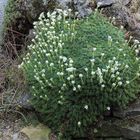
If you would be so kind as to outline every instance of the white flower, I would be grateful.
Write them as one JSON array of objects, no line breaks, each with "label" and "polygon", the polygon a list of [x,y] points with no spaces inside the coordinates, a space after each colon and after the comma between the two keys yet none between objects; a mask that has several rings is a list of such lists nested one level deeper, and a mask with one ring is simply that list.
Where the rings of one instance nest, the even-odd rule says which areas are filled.
[{"label": "white flower", "polygon": [[81,127],[81,122],[80,121],[77,123],[79,127],[80,125]]},{"label": "white flower", "polygon": [[76,86],[80,89],[81,89],[81,85]]},{"label": "white flower", "polygon": [[46,56],[50,56],[50,53],[46,53]]},{"label": "white flower", "polygon": [[75,84],[75,81],[71,81],[72,84]]},{"label": "white flower", "polygon": [[79,74],[79,77],[82,78],[83,76],[83,74]]},{"label": "white flower", "polygon": [[123,29],[124,29],[124,26],[121,25],[120,28]]},{"label": "white flower", "polygon": [[41,65],[41,62],[38,62],[39,65]]},{"label": "white flower", "polygon": [[128,68],[130,67],[127,65],[125,65],[126,70]]},{"label": "white flower", "polygon": [[116,57],[113,57],[113,60],[116,60]]},{"label": "white flower", "polygon": [[54,50],[57,54],[58,50],[57,49]]},{"label": "white flower", "polygon": [[66,84],[64,82],[63,87],[66,87]]},{"label": "white flower", "polygon": [[102,70],[103,72],[107,72],[109,70],[103,69]]},{"label": "white flower", "polygon": [[69,12],[73,11],[71,10],[73,9],[68,9]]},{"label": "white flower", "polygon": [[139,52],[138,48],[137,50],[136,48],[135,53],[138,54]]},{"label": "white flower", "polygon": [[45,62],[47,65],[49,63],[47,59]]},{"label": "white flower", "polygon": [[93,51],[96,51],[96,48],[93,48]]},{"label": "white flower", "polygon": [[73,91],[76,91],[76,87],[73,87]]},{"label": "white flower", "polygon": [[129,84],[130,82],[131,81],[126,81],[126,84]]},{"label": "white flower", "polygon": [[88,109],[88,105],[85,105],[84,107],[87,111]]},{"label": "white flower", "polygon": [[65,57],[62,58],[64,63],[65,62],[67,61],[67,58]]},{"label": "white flower", "polygon": [[73,60],[71,58],[69,62],[71,65],[73,62]]},{"label": "white flower", "polygon": [[120,86],[123,84],[120,80],[118,83],[119,87]]},{"label": "white flower", "polygon": [[71,72],[75,71],[77,69],[73,67],[69,67],[71,68],[67,68],[66,71]]},{"label": "white flower", "polygon": [[65,74],[62,72],[61,71],[60,76],[63,76]]},{"label": "white flower", "polygon": [[46,50],[43,50],[44,53],[46,53]]},{"label": "white flower", "polygon": [[121,77],[117,77],[117,80],[121,80]]},{"label": "white flower", "polygon": [[115,20],[117,18],[113,17],[112,20]]},{"label": "white flower", "polygon": [[67,62],[66,64],[65,62],[65,66],[68,66]]},{"label": "white flower", "polygon": [[140,73],[135,74],[139,77],[140,75]]},{"label": "white flower", "polygon": [[90,60],[92,64],[93,63],[95,62],[95,59],[92,59]]},{"label": "white flower", "polygon": [[111,85],[114,87],[117,85],[114,83]]},{"label": "white flower", "polygon": [[92,70],[91,75],[95,75],[95,72],[93,71]]},{"label": "white flower", "polygon": [[57,72],[57,75],[60,76],[60,72]]},{"label": "white flower", "polygon": [[121,73],[117,71],[116,74],[117,75],[119,75]]},{"label": "white flower", "polygon": [[50,67],[53,67],[54,65],[54,63],[50,63]]},{"label": "white flower", "polygon": [[107,110],[110,110],[112,108],[108,107],[107,106]]},{"label": "white flower", "polygon": [[111,78],[115,78],[115,75],[113,74],[112,73]]},{"label": "white flower", "polygon": [[108,61],[110,65],[113,61],[111,60],[110,60]]},{"label": "white flower", "polygon": [[101,52],[101,56],[104,56],[106,54],[102,53]]},{"label": "white flower", "polygon": [[112,37],[110,36],[108,36],[108,41],[112,42]]},{"label": "white flower", "polygon": [[45,74],[43,72],[42,77],[45,77]]},{"label": "white flower", "polygon": [[120,52],[124,50],[120,48],[121,49],[118,49]]},{"label": "white flower", "polygon": [[63,104],[59,99],[58,104],[62,105],[60,104]]},{"label": "white flower", "polygon": [[87,73],[88,69],[88,68],[84,68],[84,69]]},{"label": "white flower", "polygon": [[68,65],[71,67],[73,67],[73,64],[71,63]]},{"label": "white flower", "polygon": [[139,44],[140,42],[138,40],[134,40],[135,45],[136,44]]},{"label": "white flower", "polygon": [[70,78],[73,79],[74,77],[74,75],[70,75]]},{"label": "white flower", "polygon": [[103,84],[100,86],[103,88],[106,86]]},{"label": "white flower", "polygon": [[69,82],[71,78],[69,77],[67,77],[67,79]]}]

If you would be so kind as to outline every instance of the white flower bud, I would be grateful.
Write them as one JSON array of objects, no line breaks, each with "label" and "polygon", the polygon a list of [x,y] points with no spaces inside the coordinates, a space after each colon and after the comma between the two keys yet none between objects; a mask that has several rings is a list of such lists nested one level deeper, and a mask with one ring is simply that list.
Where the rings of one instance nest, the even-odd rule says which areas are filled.
[{"label": "white flower bud", "polygon": [[54,63],[50,63],[50,67],[53,67],[54,65]]},{"label": "white flower bud", "polygon": [[119,87],[120,86],[123,84],[120,80],[118,83]]},{"label": "white flower bud", "polygon": [[108,107],[107,106],[107,110],[110,110],[112,108]]},{"label": "white flower bud", "polygon": [[72,84],[75,84],[75,81],[71,81]]},{"label": "white flower bud", "polygon": [[80,121],[77,123],[79,127],[81,126],[81,122]]},{"label": "white flower bud", "polygon": [[96,51],[96,48],[93,48],[93,51]]},{"label": "white flower bud", "polygon": [[73,91],[76,91],[76,87],[75,88],[74,86]]},{"label": "white flower bud", "polygon": [[81,89],[81,85],[76,86],[79,88],[77,89]]},{"label": "white flower bud", "polygon": [[88,69],[88,68],[84,68],[84,69],[87,73]]},{"label": "white flower bud", "polygon": [[87,111],[88,109],[88,105],[85,105],[84,107]]},{"label": "white flower bud", "polygon": [[126,81],[126,84],[130,84],[130,81]]},{"label": "white flower bud", "polygon": [[83,74],[79,74],[79,77],[82,78],[83,76]]}]

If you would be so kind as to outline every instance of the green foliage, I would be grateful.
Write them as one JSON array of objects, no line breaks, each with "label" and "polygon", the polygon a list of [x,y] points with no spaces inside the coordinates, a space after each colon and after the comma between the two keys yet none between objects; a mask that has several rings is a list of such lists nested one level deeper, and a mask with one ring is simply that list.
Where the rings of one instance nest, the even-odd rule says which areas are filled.
[{"label": "green foliage", "polygon": [[5,9],[4,22],[4,30],[8,27],[10,27],[20,15],[20,14],[17,9],[17,6],[18,0],[8,0],[8,1],[7,5]]},{"label": "green foliage", "polygon": [[104,18],[100,13],[96,12],[87,18],[82,20],[72,20],[69,16],[66,20],[65,14],[67,16],[70,14],[65,11],[58,10],[59,14],[55,12],[47,14],[47,19],[42,13],[38,22],[34,23],[35,27],[35,34],[36,36],[29,48],[29,52],[23,60],[23,63],[19,66],[23,69],[27,79],[32,97],[32,103],[36,109],[44,115],[44,122],[58,135],[60,139],[69,140],[73,138],[71,137],[85,136],[89,127],[96,122],[97,119],[107,110],[112,109],[112,106],[119,106],[123,107],[128,104],[129,101],[134,99],[140,88],[138,82],[140,69],[139,60],[135,55],[135,48],[137,53],[138,44],[134,44],[131,49],[124,39],[124,35],[122,31],[115,27]]}]

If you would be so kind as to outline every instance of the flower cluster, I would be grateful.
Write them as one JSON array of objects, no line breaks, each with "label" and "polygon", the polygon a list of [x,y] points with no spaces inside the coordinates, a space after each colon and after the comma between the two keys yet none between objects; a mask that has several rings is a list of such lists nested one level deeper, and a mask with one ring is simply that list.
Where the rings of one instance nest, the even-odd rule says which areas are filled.
[{"label": "flower cluster", "polygon": [[[65,136],[70,137],[70,135],[82,135],[86,134],[86,128],[96,121],[96,117],[101,115],[104,111],[111,110],[113,106],[125,106],[135,95],[139,89],[138,82],[140,74],[140,63],[137,52],[139,45],[137,40],[132,48],[128,47],[128,43],[124,39],[121,31],[113,27],[113,25],[109,23],[97,12],[86,20],[73,20],[70,18],[71,10],[65,11],[58,9],[50,14],[50,12],[45,15],[44,13],[41,14],[38,21],[34,23],[35,37],[32,41],[32,44],[27,47],[29,51],[23,59],[23,61],[19,67],[23,69],[27,77],[28,83],[31,88],[32,98],[32,102],[36,109],[44,114],[44,120],[57,134],[62,133],[61,129],[65,130],[63,134],[64,139],[66,140]],[[65,133],[69,132],[69,134]]]}]

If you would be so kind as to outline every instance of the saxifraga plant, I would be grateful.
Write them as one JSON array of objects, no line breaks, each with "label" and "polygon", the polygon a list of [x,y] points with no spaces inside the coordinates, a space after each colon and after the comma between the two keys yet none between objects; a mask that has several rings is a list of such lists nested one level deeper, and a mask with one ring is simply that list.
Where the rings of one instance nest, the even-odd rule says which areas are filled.
[{"label": "saxifraga plant", "polygon": [[130,48],[124,39],[124,35],[122,31],[108,22],[106,18],[104,17],[97,11],[86,19],[77,20],[75,19],[72,20],[69,15],[71,11],[66,11],[58,10],[51,13],[47,13],[47,19],[42,12],[40,16],[39,21],[34,23],[35,32],[34,33],[36,37],[33,39],[32,44],[28,46],[29,51],[23,60],[22,64],[19,67],[23,69],[26,76],[32,97],[31,101],[35,108],[37,110],[43,114],[44,121],[57,135],[60,139],[69,140],[73,137],[86,136],[88,127],[93,124],[105,111],[113,106],[118,106],[123,107],[127,105],[129,101],[134,99],[140,88],[138,82],[140,74],[140,62],[138,57],[136,57],[138,50],[138,41]]}]

